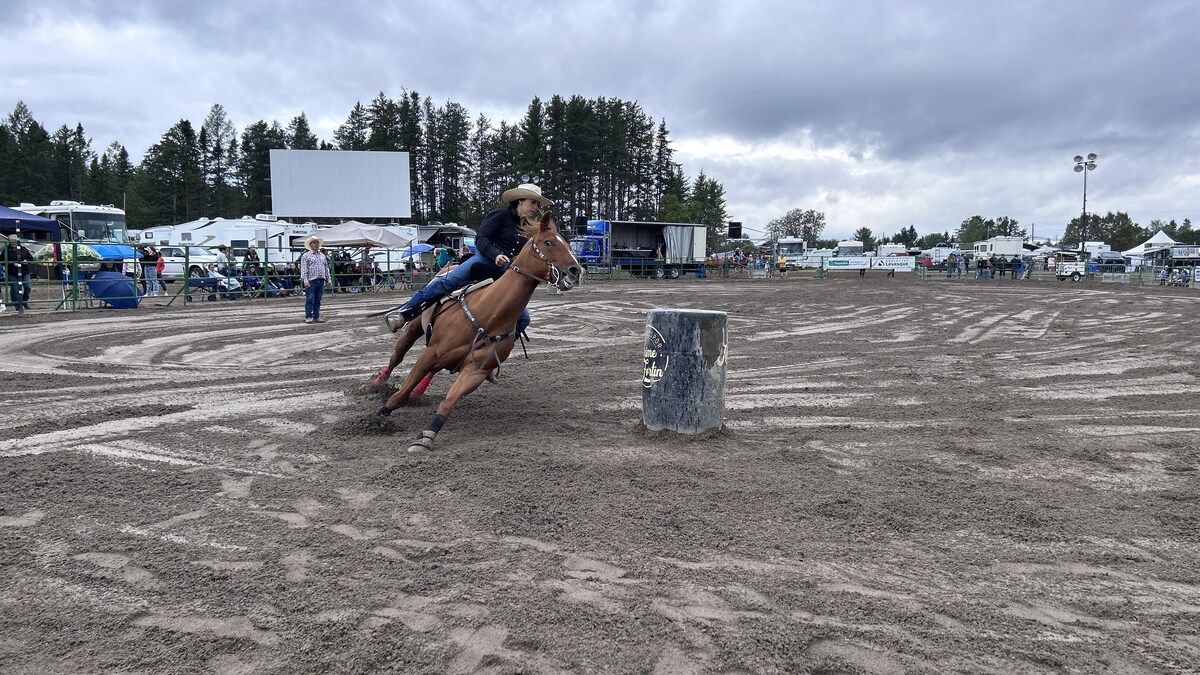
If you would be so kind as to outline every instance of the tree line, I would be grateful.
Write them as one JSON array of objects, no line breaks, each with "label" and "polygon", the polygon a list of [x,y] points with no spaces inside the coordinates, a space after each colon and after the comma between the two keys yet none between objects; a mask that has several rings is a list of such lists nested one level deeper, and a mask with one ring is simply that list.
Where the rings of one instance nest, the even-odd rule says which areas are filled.
[{"label": "tree line", "polygon": [[238,131],[221,104],[214,104],[199,126],[184,118],[172,125],[135,165],[125,147],[115,141],[101,152],[94,151],[81,123],[49,133],[22,101],[0,124],[0,203],[12,204],[66,199],[124,207],[132,229],[180,223],[202,217],[235,217],[271,211],[269,151],[273,149],[404,151],[410,156],[412,222],[439,221],[475,225],[495,206],[502,191],[521,182],[535,182],[556,201],[555,214],[567,224],[578,218],[708,224],[710,251],[724,241],[727,219],[724,186],[702,172],[690,180],[674,156],[665,119],[656,123],[637,103],[618,99],[552,96],[547,102],[533,97],[522,119],[515,123],[473,115],[454,101],[440,106],[410,90],[395,98],[380,93],[366,105],[356,101],[330,141],[317,138],[303,112],[284,124],[259,120]]},{"label": "tree line", "polygon": [[[1124,212],[1110,212],[1105,215],[1094,214],[1080,215],[1069,222],[1063,237],[1056,243],[1063,248],[1076,248],[1084,241],[1101,241],[1110,245],[1112,250],[1123,251],[1137,246],[1159,231],[1163,231],[1181,244],[1200,245],[1200,231],[1194,229],[1188,218],[1181,224],[1172,221],[1153,220],[1148,227],[1141,227]],[[949,231],[919,236],[914,225],[900,229],[895,235],[876,234],[866,226],[854,231],[853,240],[862,242],[865,250],[874,250],[879,244],[894,243],[913,248],[928,249],[939,243],[957,242],[966,247],[995,236],[1018,236],[1024,239],[1032,239],[1030,232],[1015,219],[1005,216],[991,218],[975,215],[964,220],[953,234]],[[810,248],[835,248],[839,240],[820,238],[826,225],[824,212],[796,208],[770,222],[766,229],[771,238],[792,237],[804,239]]]}]

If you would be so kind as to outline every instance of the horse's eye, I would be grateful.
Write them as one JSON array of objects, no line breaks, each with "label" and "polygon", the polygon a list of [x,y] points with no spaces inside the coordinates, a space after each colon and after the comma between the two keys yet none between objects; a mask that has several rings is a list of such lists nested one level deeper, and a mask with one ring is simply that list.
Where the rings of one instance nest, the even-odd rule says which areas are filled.
[{"label": "horse's eye", "polygon": [[543,243],[548,247],[553,247],[556,243],[552,240],[547,240]]}]

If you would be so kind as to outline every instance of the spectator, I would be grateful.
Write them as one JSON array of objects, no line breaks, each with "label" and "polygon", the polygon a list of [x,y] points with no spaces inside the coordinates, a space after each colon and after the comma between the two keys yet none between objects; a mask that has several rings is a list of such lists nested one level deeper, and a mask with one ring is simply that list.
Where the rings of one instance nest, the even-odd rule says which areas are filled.
[{"label": "spectator", "polygon": [[225,275],[216,262],[208,264],[208,271],[207,276],[218,279],[218,288],[222,299],[232,300],[241,297],[242,286],[236,278]]},{"label": "spectator", "polygon": [[286,264],[281,280],[282,285],[289,295],[293,295],[300,286],[299,275],[299,270],[295,262],[290,262]]},{"label": "spectator", "polygon": [[144,295],[158,296],[160,292],[158,278],[158,265],[162,257],[153,245],[140,248],[141,255],[140,260],[142,268],[143,286],[143,291]]},{"label": "spectator", "polygon": [[300,265],[300,278],[305,290],[305,324],[324,323],[326,319],[320,318],[320,308],[323,294],[326,284],[331,282],[330,262],[320,250],[323,240],[315,236],[310,236],[305,241],[305,245],[308,250],[301,256]]},{"label": "spectator", "polygon": [[437,252],[437,256],[434,268],[435,273],[449,264],[454,259],[450,250],[448,247],[440,247]]},{"label": "spectator", "polygon": [[224,277],[229,277],[233,275],[234,271],[234,257],[225,244],[221,244],[217,246],[218,252],[216,258],[217,271]]},{"label": "spectator", "polygon": [[8,236],[8,243],[4,250],[4,263],[6,280],[9,287],[10,302],[17,310],[18,314],[24,314],[29,308],[29,301],[31,293],[32,256],[26,248],[20,244],[20,238],[16,233]]},{"label": "spectator", "polygon": [[167,293],[165,283],[163,279],[163,273],[165,270],[165,257],[160,254],[156,249],[154,253],[158,254],[158,259],[155,268],[155,273],[162,295],[166,295]]}]

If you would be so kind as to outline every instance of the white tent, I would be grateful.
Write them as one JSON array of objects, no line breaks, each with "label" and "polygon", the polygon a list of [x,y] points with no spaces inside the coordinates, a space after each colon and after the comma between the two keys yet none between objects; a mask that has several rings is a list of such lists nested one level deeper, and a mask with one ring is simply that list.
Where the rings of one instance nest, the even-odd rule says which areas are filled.
[{"label": "white tent", "polygon": [[313,235],[323,240],[325,246],[375,246],[400,249],[407,247],[413,242],[413,238],[405,238],[385,227],[365,224],[357,221],[347,221],[338,225],[315,231]]},{"label": "white tent", "polygon": [[1177,244],[1177,242],[1164,232],[1160,230],[1147,240],[1141,244],[1123,252],[1124,255],[1139,255],[1150,249],[1157,249]]}]

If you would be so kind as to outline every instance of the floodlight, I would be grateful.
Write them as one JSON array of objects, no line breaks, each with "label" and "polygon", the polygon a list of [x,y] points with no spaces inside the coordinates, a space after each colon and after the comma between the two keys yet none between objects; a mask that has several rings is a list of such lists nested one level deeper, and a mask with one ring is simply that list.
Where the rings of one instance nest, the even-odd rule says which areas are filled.
[{"label": "floodlight", "polygon": [[1077,163],[1074,167],[1074,171],[1078,173],[1078,172],[1082,172],[1084,170],[1082,165]]},{"label": "floodlight", "polygon": [[1076,155],[1073,159],[1074,162],[1082,162],[1084,158],[1080,155]]},{"label": "floodlight", "polygon": [[1098,155],[1095,153],[1090,153],[1086,156],[1089,161],[1093,161],[1097,159]]},{"label": "floodlight", "polygon": [[1088,162],[1085,167],[1089,170],[1094,170],[1097,166],[1095,162]]}]

